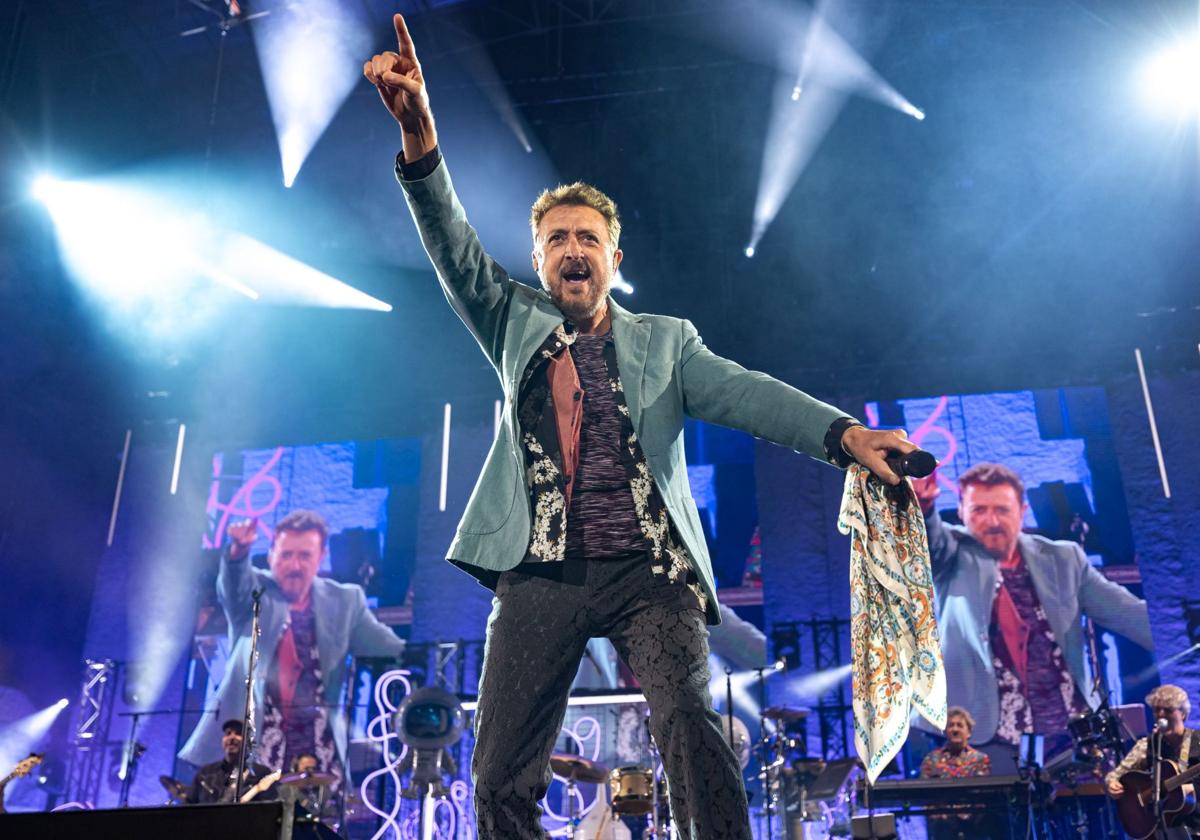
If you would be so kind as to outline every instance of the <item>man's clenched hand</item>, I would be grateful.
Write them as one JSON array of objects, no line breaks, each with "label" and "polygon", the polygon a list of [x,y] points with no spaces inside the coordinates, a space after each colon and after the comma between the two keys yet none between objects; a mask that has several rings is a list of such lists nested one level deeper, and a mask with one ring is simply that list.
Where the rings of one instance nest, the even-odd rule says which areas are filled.
[{"label": "man's clenched hand", "polygon": [[894,452],[905,454],[917,450],[918,446],[908,441],[904,430],[872,430],[862,426],[852,426],[845,431],[842,438],[842,446],[859,463],[866,467],[881,480],[890,485],[897,485],[903,480],[887,464],[885,458]]}]

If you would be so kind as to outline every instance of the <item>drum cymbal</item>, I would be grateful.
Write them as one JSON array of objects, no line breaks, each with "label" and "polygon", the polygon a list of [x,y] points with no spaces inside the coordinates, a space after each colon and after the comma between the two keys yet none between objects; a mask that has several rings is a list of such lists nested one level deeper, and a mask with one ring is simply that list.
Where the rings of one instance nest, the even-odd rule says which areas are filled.
[{"label": "drum cymbal", "polygon": [[278,780],[277,785],[302,788],[306,787],[325,786],[334,784],[337,780],[333,774],[313,771],[298,773],[283,776]]},{"label": "drum cymbal", "polygon": [[187,796],[188,790],[187,786],[178,780],[166,775],[160,775],[159,780],[171,799],[181,802],[185,800]]},{"label": "drum cymbal", "polygon": [[599,763],[576,755],[561,753],[553,753],[550,759],[551,769],[558,775],[569,779],[573,776],[576,781],[592,783],[601,783],[607,780],[609,769]]},{"label": "drum cymbal", "polygon": [[783,705],[776,705],[765,709],[762,713],[762,717],[773,720],[789,721],[806,719],[810,714],[812,710],[806,707]]}]

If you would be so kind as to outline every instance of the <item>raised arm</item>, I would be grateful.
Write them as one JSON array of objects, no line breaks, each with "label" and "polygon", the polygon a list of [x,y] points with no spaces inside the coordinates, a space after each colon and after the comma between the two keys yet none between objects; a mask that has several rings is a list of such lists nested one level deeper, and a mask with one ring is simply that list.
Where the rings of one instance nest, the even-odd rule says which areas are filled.
[{"label": "raised arm", "polygon": [[250,549],[257,537],[257,520],[244,520],[228,527],[227,532],[230,542],[222,553],[216,582],[218,599],[225,613],[231,636],[236,635],[237,628],[250,620],[253,606],[252,594],[256,581],[250,561]]},{"label": "raised arm", "polygon": [[396,169],[424,246],[432,262],[447,299],[474,336],[494,366],[499,364],[504,338],[503,331],[512,282],[507,272],[486,253],[457,198],[437,144],[437,133],[421,66],[402,14],[393,16],[399,51],[376,54],[363,67],[364,75],[376,88],[385,106],[402,128],[403,158]]},{"label": "raised arm", "polygon": [[363,67],[364,76],[375,86],[383,102],[402,129],[405,162],[412,163],[431,153],[437,146],[437,134],[421,66],[417,57],[414,45],[402,15],[395,14],[393,20],[398,43],[397,52],[386,52],[373,56]]}]

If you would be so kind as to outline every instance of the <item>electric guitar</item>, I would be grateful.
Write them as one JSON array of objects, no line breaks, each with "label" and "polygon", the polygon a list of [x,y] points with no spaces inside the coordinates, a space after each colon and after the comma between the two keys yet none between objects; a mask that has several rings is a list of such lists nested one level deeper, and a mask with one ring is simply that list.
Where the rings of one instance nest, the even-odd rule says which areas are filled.
[{"label": "electric guitar", "polygon": [[244,803],[249,802],[260,793],[264,792],[273,784],[283,776],[281,769],[268,774],[261,779],[252,787],[244,792],[239,802]]},{"label": "electric guitar", "polygon": [[[1156,828],[1154,808],[1154,789],[1152,772],[1130,771],[1119,779],[1124,791],[1116,803],[1118,816],[1127,834],[1134,840],[1146,840],[1154,835]],[[1181,772],[1177,762],[1167,759],[1161,759],[1161,797],[1162,813],[1167,826],[1172,828],[1198,811],[1195,787],[1192,783],[1200,774],[1200,764]]]},{"label": "electric guitar", "polygon": [[28,757],[20,761],[8,775],[0,779],[0,813],[4,812],[3,801],[3,793],[6,785],[14,779],[26,776],[37,766],[43,762],[44,754],[31,753]]}]

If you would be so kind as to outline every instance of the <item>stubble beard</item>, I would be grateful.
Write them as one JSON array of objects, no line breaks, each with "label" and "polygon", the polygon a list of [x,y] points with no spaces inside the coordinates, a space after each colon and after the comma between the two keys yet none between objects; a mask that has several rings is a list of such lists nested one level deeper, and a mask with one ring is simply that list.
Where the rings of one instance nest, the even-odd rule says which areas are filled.
[{"label": "stubble beard", "polygon": [[[590,288],[587,295],[581,298],[563,294],[563,280],[560,284],[557,288],[550,288],[550,296],[557,307],[573,322],[588,320],[600,310],[607,295],[608,289],[602,288],[597,284],[594,291]],[[589,282],[595,282],[594,276]]]}]

